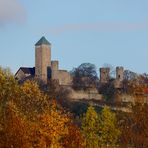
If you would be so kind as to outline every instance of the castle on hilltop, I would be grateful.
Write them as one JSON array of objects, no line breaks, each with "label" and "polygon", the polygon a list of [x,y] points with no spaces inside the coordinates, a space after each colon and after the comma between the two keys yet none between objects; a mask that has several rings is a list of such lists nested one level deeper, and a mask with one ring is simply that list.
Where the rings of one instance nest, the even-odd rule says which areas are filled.
[{"label": "castle on hilltop", "polygon": [[[44,84],[46,85],[49,80],[56,82],[57,86],[60,86],[65,88],[66,89],[70,90],[71,93],[69,93],[69,98],[74,99],[88,99],[103,100],[103,95],[99,89],[102,86],[112,86],[114,87],[116,91],[118,91],[122,92],[123,87],[124,73],[124,68],[122,67],[116,67],[116,75],[115,79],[111,80],[110,75],[110,68],[106,67],[104,67],[100,68],[100,78],[98,82],[98,85],[94,88],[89,88],[89,90],[88,91],[84,90],[74,90],[72,86],[73,86],[73,77],[68,71],[59,69],[59,61],[55,61],[51,60],[51,43],[47,41],[45,37],[42,37],[35,45],[35,67],[31,68],[32,67],[20,67],[18,71],[16,72],[15,77],[20,83],[22,83],[27,80],[31,80],[33,79],[37,80],[40,84]],[[135,97],[122,93],[120,95],[120,99],[117,99],[123,102],[135,102]],[[147,98],[143,98],[146,99],[142,102],[147,102]]]},{"label": "castle on hilltop", "polygon": [[[32,68],[28,67],[20,67],[18,71],[16,72],[15,77],[18,81],[25,81],[25,80],[34,78],[39,81],[45,83],[43,84],[47,84],[47,81],[50,80],[55,80],[62,86],[71,86],[72,84],[72,77],[70,73],[68,71],[59,69],[59,61],[52,61],[51,58],[51,43],[44,37],[42,37],[35,45],[35,67]],[[110,68],[107,68],[104,67],[100,68],[100,83],[103,84],[108,83],[110,78],[109,74],[110,72]],[[123,67],[117,67],[116,70],[116,78],[114,82],[116,88],[120,88],[121,87],[121,83],[123,80],[123,75],[124,71]]]},{"label": "castle on hilltop", "polygon": [[20,67],[18,71],[16,72],[15,77],[18,81],[25,81],[25,80],[34,78],[43,83],[46,84],[48,80],[52,79],[53,80],[57,80],[60,86],[61,85],[71,85],[72,80],[71,76],[69,72],[65,70],[60,70],[59,67],[59,61],[52,61],[51,58],[51,43],[47,41],[45,37],[42,37],[35,45],[35,67],[31,68],[29,67]]}]

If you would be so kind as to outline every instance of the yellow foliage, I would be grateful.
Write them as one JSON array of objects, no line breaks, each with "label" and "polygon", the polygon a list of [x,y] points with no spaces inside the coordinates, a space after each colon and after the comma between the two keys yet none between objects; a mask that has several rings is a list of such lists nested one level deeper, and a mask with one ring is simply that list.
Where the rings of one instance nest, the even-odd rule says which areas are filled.
[{"label": "yellow foliage", "polygon": [[[69,131],[73,128],[69,128],[69,124],[72,124],[71,119],[68,113],[65,113],[65,111],[57,105],[55,101],[49,99],[47,95],[42,92],[36,82],[32,81],[26,81],[23,85],[18,85],[14,78],[9,72],[4,70],[0,68],[0,147],[5,148],[63,148],[64,146],[65,139],[69,139],[69,135],[77,135],[78,132],[81,138],[81,133],[77,127],[77,130]],[[75,147],[75,139],[73,138],[70,143],[67,143],[66,147],[70,147],[70,144],[73,143],[73,147]],[[76,145],[80,145],[81,141],[77,137],[77,141]]]},{"label": "yellow foliage", "polygon": [[50,105],[51,109],[50,112],[45,113],[38,116],[38,125],[39,129],[40,137],[45,140],[46,146],[52,146],[54,148],[59,148],[63,146],[59,144],[61,143],[60,142],[61,138],[67,134],[68,134],[67,125],[70,120],[68,116],[69,115],[64,114],[61,110],[58,110],[54,104],[51,107]]}]

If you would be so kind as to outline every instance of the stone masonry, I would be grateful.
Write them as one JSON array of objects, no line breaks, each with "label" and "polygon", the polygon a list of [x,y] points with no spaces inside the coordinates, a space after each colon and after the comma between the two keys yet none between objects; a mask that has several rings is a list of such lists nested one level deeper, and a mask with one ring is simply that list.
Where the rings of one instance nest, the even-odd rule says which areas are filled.
[{"label": "stone masonry", "polygon": [[123,81],[124,77],[124,68],[122,67],[116,67],[116,79],[120,81],[120,82]]},{"label": "stone masonry", "polygon": [[100,68],[100,81],[103,85],[103,83],[108,83],[109,81],[109,79],[110,75],[109,77],[110,68]]},{"label": "stone masonry", "polygon": [[57,61],[51,61],[51,44],[44,38],[46,37],[42,37],[35,45],[35,75],[36,79],[37,79],[42,82],[46,84],[49,79],[56,80],[61,85],[71,85],[71,81],[72,81],[70,74],[65,70],[59,70],[59,62]]},{"label": "stone masonry", "polygon": [[35,75],[36,79],[40,80],[45,83],[47,83],[47,80],[49,76],[49,73],[51,65],[51,44],[47,41],[46,41],[44,37],[42,38],[40,38],[42,39],[38,41],[35,45]]},{"label": "stone masonry", "polygon": [[[53,62],[51,59],[51,43],[47,41],[45,37],[42,37],[35,45],[35,67],[32,68],[28,67],[22,67],[19,69],[15,75],[16,79],[21,80],[22,77],[24,80],[32,78],[38,79],[37,80],[42,82],[47,85],[47,81],[51,79],[52,80],[57,80],[55,81],[59,83],[59,85],[66,86],[71,86],[72,84],[72,77],[68,71],[59,69],[59,61],[54,60]],[[116,70],[116,78],[114,82],[114,86],[117,88],[121,88],[122,87],[121,83],[122,85],[124,71],[123,67],[117,67]],[[100,82],[101,84],[105,84],[109,83],[110,75],[110,68],[106,68],[102,67],[101,69],[100,67]]]}]

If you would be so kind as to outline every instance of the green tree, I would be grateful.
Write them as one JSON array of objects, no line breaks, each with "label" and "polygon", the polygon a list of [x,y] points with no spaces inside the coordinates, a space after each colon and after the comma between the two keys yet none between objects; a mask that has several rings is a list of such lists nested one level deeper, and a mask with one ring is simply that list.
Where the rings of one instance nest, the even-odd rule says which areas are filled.
[{"label": "green tree", "polygon": [[82,120],[82,134],[83,132],[85,139],[86,137],[86,147],[89,148],[97,148],[98,146],[98,115],[95,110],[94,107],[90,106],[91,107],[88,107],[87,111]]},{"label": "green tree", "polygon": [[100,116],[99,123],[100,127],[99,125],[99,140],[100,146],[106,147],[108,146],[110,147],[115,145],[116,144],[120,134],[120,130],[117,127],[117,122],[116,118],[115,113],[112,112],[109,107],[106,106],[102,111]]}]

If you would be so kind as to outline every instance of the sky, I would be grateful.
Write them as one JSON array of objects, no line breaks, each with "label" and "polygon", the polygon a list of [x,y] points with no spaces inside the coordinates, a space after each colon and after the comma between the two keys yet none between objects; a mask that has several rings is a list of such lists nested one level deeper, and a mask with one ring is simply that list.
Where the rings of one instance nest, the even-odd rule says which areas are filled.
[{"label": "sky", "polygon": [[3,67],[9,67],[14,74],[20,67],[34,67],[35,63],[35,44],[43,35],[52,45],[52,60],[59,60],[61,69],[71,70],[83,63],[92,63],[96,65],[98,71],[104,65],[109,64],[115,67],[118,66],[122,66],[126,69],[139,73],[148,73],[148,14],[148,0],[0,0],[0,65]]}]

